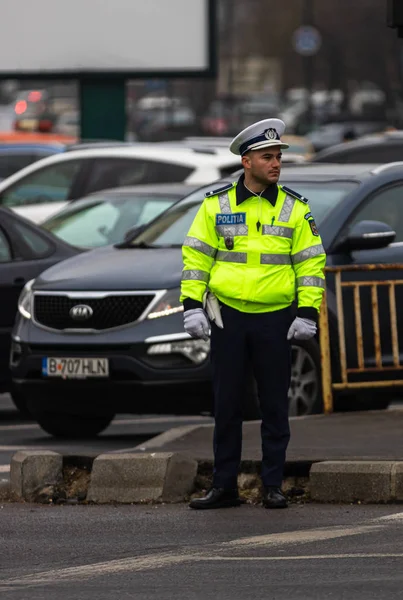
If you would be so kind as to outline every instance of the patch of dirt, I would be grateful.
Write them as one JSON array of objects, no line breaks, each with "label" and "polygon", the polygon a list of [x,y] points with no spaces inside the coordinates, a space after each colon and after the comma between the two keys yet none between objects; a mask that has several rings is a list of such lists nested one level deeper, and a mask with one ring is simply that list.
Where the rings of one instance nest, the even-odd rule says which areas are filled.
[{"label": "patch of dirt", "polygon": [[53,488],[47,495],[47,499],[49,503],[62,504],[75,504],[86,500],[91,474],[89,469],[70,465],[65,465],[62,473],[63,477],[62,481],[56,486],[52,487]]},{"label": "patch of dirt", "polygon": [[68,498],[85,498],[87,494],[90,480],[91,473],[88,469],[71,466],[66,466],[63,470],[64,489]]},{"label": "patch of dirt", "polygon": [[[263,489],[260,477],[257,473],[250,473],[241,473],[238,477],[238,482],[239,496],[248,504],[261,504]],[[282,488],[290,503],[297,504],[302,504],[310,501],[309,492],[309,478],[299,477],[291,477],[284,479]],[[188,501],[205,495],[212,485],[212,474],[208,472],[208,468],[201,468],[196,476],[194,489],[192,493],[186,500]]]}]

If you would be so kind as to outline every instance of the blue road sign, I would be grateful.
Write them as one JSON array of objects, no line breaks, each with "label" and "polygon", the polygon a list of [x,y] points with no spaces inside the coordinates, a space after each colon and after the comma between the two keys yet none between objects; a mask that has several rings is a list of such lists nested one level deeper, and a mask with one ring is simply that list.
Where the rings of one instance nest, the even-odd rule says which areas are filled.
[{"label": "blue road sign", "polygon": [[317,53],[321,45],[321,36],[319,32],[315,27],[311,26],[301,26],[293,32],[292,41],[294,49],[297,53],[303,56],[311,56]]}]

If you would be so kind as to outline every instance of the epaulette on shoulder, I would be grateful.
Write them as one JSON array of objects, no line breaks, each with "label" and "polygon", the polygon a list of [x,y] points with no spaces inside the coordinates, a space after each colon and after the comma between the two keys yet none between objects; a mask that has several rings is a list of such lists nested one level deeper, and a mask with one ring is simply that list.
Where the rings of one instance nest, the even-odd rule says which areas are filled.
[{"label": "epaulette on shoulder", "polygon": [[230,183],[211,191],[210,191],[204,194],[206,198],[221,194],[226,192],[234,187],[235,183]]},{"label": "epaulette on shoulder", "polygon": [[303,196],[297,192],[283,185],[282,188],[286,194],[290,195],[295,198],[306,204],[308,203],[308,199]]}]

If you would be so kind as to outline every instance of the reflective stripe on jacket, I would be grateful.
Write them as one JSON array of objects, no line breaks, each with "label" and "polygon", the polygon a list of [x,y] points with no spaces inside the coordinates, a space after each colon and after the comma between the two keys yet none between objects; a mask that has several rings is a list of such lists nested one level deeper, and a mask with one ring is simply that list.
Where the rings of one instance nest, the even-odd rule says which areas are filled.
[{"label": "reflective stripe on jacket", "polygon": [[326,257],[319,234],[307,203],[287,193],[279,186],[275,206],[265,199],[253,196],[236,206],[236,185],[223,193],[205,198],[191,226],[182,248],[184,266],[181,287],[181,302],[188,298],[201,303],[207,286],[224,303],[240,311],[255,313],[277,310],[289,306],[298,296],[298,307],[310,307],[319,310],[325,285],[324,272]]}]

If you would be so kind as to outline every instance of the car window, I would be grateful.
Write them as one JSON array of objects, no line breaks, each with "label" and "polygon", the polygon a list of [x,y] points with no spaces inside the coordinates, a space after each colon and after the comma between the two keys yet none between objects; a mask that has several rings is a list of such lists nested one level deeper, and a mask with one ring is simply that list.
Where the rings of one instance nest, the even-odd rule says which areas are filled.
[{"label": "car window", "polygon": [[[163,245],[181,245],[204,198],[204,191],[211,190],[211,186],[196,191],[167,211],[140,235],[133,239],[133,245],[142,241],[148,244]],[[347,194],[357,187],[358,183],[348,181],[324,182],[304,182],[290,181],[286,179],[282,183],[296,190],[302,195],[308,198],[310,207],[317,223],[321,223],[327,214],[334,210]]]},{"label": "car window", "polygon": [[0,230],[0,263],[3,262],[8,262],[12,260],[12,255],[11,248],[5,235],[1,229]]},{"label": "car window", "polygon": [[221,167],[219,171],[220,171],[220,177],[223,178],[229,176],[229,177],[235,172],[239,169],[240,165],[239,161],[235,161],[234,163],[225,167]]},{"label": "car window", "polygon": [[28,175],[2,192],[0,196],[1,203],[7,206],[20,206],[22,205],[64,201],[69,199],[71,189],[77,176],[82,163],[79,161],[68,161],[43,168]]},{"label": "car window", "polygon": [[109,158],[107,159],[98,159],[94,161],[93,165],[86,189],[86,194],[105,189],[141,184],[154,183],[169,183],[182,182],[192,173],[193,169],[185,166],[164,162],[144,160],[134,158],[130,159]]},{"label": "car window", "polygon": [[342,149],[338,152],[324,152],[322,156],[318,156],[313,162],[323,162],[343,164],[379,164],[391,162],[400,161],[403,154],[403,145],[395,144],[385,145],[377,144],[377,145],[365,147],[363,146],[360,148]]},{"label": "car window", "polygon": [[363,220],[374,220],[381,221],[389,225],[396,233],[395,242],[403,242],[403,184],[384,189],[372,196],[358,211],[348,225],[352,225]]},{"label": "car window", "polygon": [[128,230],[147,223],[164,211],[179,198],[175,196],[154,197],[147,195],[142,196],[138,195],[121,198],[114,198],[95,201],[84,206],[73,204],[59,214],[48,219],[42,226],[65,241],[73,245],[83,247],[96,247],[121,242]]},{"label": "car window", "polygon": [[49,255],[52,251],[52,247],[48,241],[30,227],[21,222],[14,222],[13,227],[18,233],[23,243],[27,248],[28,252],[27,253],[26,258],[34,257],[39,258]]},{"label": "car window", "polygon": [[287,152],[291,153],[304,154],[310,151],[309,147],[306,145],[295,143],[286,142],[289,144],[289,149],[288,147]]},{"label": "car window", "polygon": [[352,150],[348,153],[342,162],[346,164],[357,163],[369,164],[372,163],[387,163],[401,160],[403,153],[403,146],[396,144],[392,144],[390,145],[378,145],[376,146]]},{"label": "car window", "polygon": [[[163,214],[141,234],[133,239],[133,244],[144,242],[148,244],[163,245],[182,245],[185,237],[204,198],[203,188],[191,194],[183,201],[177,203]],[[208,191],[209,187],[204,189]]]},{"label": "car window", "polygon": [[328,213],[335,209],[340,202],[353,190],[358,186],[358,183],[349,181],[330,181],[316,182],[312,181],[306,182],[290,181],[286,175],[282,179],[281,183],[296,191],[303,196],[308,199],[309,204],[317,224],[320,225]]}]

